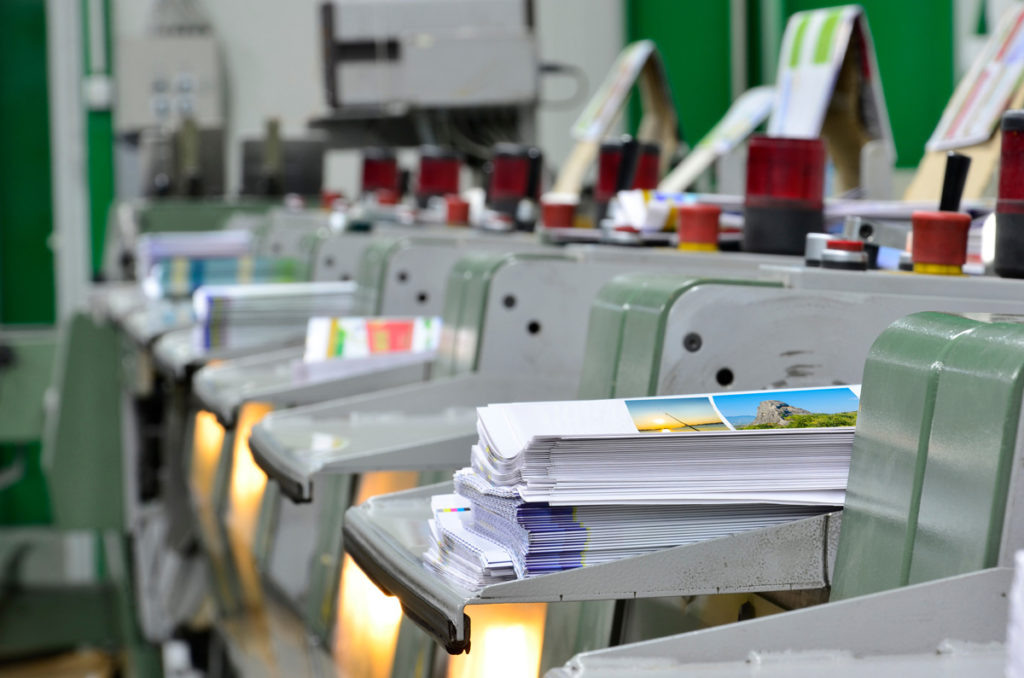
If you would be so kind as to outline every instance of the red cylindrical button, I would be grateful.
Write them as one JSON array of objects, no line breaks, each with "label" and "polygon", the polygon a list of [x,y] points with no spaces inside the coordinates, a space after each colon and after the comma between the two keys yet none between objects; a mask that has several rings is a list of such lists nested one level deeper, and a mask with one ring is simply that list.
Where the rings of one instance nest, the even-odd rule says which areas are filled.
[{"label": "red cylindrical button", "polygon": [[746,192],[746,204],[752,206],[790,205],[814,209],[822,209],[826,157],[824,144],[821,139],[806,139],[758,136],[754,136],[749,143]]},{"label": "red cylindrical button", "polygon": [[967,213],[935,211],[914,211],[912,215],[913,238],[912,257],[915,268],[920,265],[951,267],[961,267],[966,261],[967,242],[971,219]]},{"label": "red cylindrical button", "polygon": [[680,248],[687,249],[686,244],[711,246],[717,250],[719,231],[720,207],[708,204],[688,204],[679,206],[677,220],[679,242]]},{"label": "red cylindrical button", "polygon": [[394,189],[377,189],[374,194],[379,205],[394,205],[398,204],[400,196],[398,190]]},{"label": "red cylindrical button", "polygon": [[831,239],[826,242],[826,248],[829,249],[856,252],[864,251],[864,245],[863,241],[855,240]]},{"label": "red cylindrical button", "polygon": [[336,202],[343,200],[343,194],[339,191],[322,190],[321,193],[321,207],[325,209],[332,209]]},{"label": "red cylindrical button", "polygon": [[575,214],[577,203],[570,200],[554,199],[541,197],[541,222],[545,228],[568,228],[574,225]]},{"label": "red cylindrical button", "polygon": [[464,226],[469,224],[469,203],[457,194],[449,194],[445,196],[447,208],[447,223],[450,225],[455,225]]}]

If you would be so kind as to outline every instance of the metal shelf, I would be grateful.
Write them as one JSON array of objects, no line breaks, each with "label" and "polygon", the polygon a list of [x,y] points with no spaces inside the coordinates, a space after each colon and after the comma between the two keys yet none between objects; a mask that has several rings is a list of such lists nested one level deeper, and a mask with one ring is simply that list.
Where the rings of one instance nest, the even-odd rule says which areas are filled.
[{"label": "metal shelf", "polygon": [[296,407],[395,386],[424,381],[431,373],[429,356],[405,356],[389,361],[386,367],[374,359],[305,364],[302,359],[304,348],[298,346],[239,358],[217,365],[210,365],[197,373],[193,383],[193,391],[200,405],[214,413],[223,424],[231,426],[241,405],[248,401],[268,402],[277,407]]},{"label": "metal shelf", "polygon": [[[967,574],[723,626],[653,640],[583,653],[570,660],[565,666],[549,671],[546,678],[588,678],[615,674],[615,669],[646,661],[665,671],[656,675],[679,675],[700,665],[708,676],[748,675],[751,656],[770,658],[779,676],[798,669],[806,676],[808,660],[822,659],[834,664],[859,659],[920,655],[915,661],[903,664],[905,671],[919,664],[921,668],[909,675],[936,675],[937,668],[928,662],[957,653],[957,648],[950,641],[974,646],[975,650],[996,650],[1000,671],[988,675],[1000,675],[1006,649],[1000,645],[1006,634],[1008,597],[1014,574],[1011,568],[994,568]],[[948,675],[983,675],[969,670]],[[861,666],[861,672],[850,675],[867,675],[872,672]]]},{"label": "metal shelf", "polygon": [[431,542],[425,522],[431,517],[430,496],[453,492],[451,482],[378,497],[345,512],[344,547],[369,577],[385,591],[398,597],[406,613],[453,654],[467,650],[470,642],[470,625],[464,607],[475,604],[601,600],[746,592],[818,589],[830,585],[841,520],[841,511],[810,518],[607,563],[491,585],[476,591],[464,590],[427,569],[420,558]]},{"label": "metal shelf", "polygon": [[563,380],[471,373],[392,388],[271,414],[254,427],[249,446],[259,466],[280,484],[285,495],[297,502],[311,501],[315,476],[323,474],[357,473],[374,470],[431,470],[459,468],[468,464],[471,446],[477,441],[476,408],[485,403],[570,398],[575,387]]},{"label": "metal shelf", "polygon": [[226,348],[203,348],[196,345],[193,327],[172,330],[159,337],[153,345],[153,354],[155,363],[158,368],[176,379],[184,379],[190,376],[197,370],[212,361],[230,360],[254,354],[285,349],[301,351],[305,333],[305,326],[297,326],[293,336],[242,346]]},{"label": "metal shelf", "polygon": [[164,334],[173,330],[189,328],[194,324],[193,311],[191,301],[150,300],[144,305],[128,312],[118,320],[119,325],[137,345],[148,348],[157,339]]}]

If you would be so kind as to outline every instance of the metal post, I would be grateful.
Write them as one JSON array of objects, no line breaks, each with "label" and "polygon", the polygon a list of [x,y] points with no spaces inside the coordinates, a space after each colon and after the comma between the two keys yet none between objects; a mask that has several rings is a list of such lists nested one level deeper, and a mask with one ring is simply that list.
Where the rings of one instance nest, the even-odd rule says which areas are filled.
[{"label": "metal post", "polygon": [[48,78],[53,216],[53,230],[50,241],[55,257],[55,265],[58,321],[62,322],[77,310],[84,308],[87,301],[89,277],[89,208],[84,117],[82,94],[82,26],[81,3],[71,0],[47,0],[47,32]]}]

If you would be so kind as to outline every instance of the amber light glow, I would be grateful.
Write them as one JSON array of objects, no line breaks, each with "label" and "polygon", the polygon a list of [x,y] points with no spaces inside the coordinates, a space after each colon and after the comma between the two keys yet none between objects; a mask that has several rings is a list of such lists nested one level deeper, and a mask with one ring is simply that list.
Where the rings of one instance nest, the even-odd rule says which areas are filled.
[{"label": "amber light glow", "polygon": [[259,583],[251,550],[260,506],[267,481],[266,475],[255,463],[249,447],[248,440],[254,425],[273,409],[269,403],[249,402],[242,406],[238,416],[232,453],[232,462],[226,523],[232,550],[239,572],[246,601],[252,606],[260,603]]},{"label": "amber light glow", "polygon": [[472,644],[471,653],[449,657],[447,678],[471,678],[485,675],[489,678],[534,678],[539,672],[545,623],[546,604],[542,603],[517,604],[474,605],[465,609],[471,620]]},{"label": "amber light glow", "polygon": [[[384,594],[363,572],[347,554],[342,564],[337,606],[338,618],[334,634],[335,660],[343,675],[359,676],[363,678],[390,678],[402,614],[400,603],[396,598]],[[376,495],[414,488],[418,483],[418,474],[414,472],[372,472],[361,474],[354,504],[359,504]]]},{"label": "amber light glow", "polygon": [[192,454],[190,472],[191,483],[198,498],[205,502],[212,499],[213,484],[220,453],[225,435],[225,430],[217,420],[214,414],[208,411],[202,410],[196,413],[193,428]]},{"label": "amber light glow", "polygon": [[214,578],[219,591],[225,596],[230,587],[230,577],[224,557],[224,546],[218,530],[218,521],[214,509],[214,482],[226,435],[225,430],[213,413],[204,410],[196,413],[194,421],[190,471],[189,475],[190,489],[198,516],[204,545],[210,555]]}]

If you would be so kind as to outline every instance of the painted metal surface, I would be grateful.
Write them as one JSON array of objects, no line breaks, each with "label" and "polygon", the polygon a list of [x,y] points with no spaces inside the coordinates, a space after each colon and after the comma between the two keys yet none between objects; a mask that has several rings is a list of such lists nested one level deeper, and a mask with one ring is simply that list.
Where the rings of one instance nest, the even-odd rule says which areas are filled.
[{"label": "painted metal surface", "polygon": [[[790,676],[810,666],[812,671],[820,670],[820,664],[807,664],[808,659],[831,659],[828,674],[854,657],[892,657],[893,665],[907,672],[898,675],[935,675],[942,665],[927,660],[956,650],[943,642],[950,640],[987,645],[1002,661],[1005,651],[999,643],[1004,639],[1007,620],[1007,598],[1013,575],[1012,569],[996,568],[725,626],[578,655],[560,669],[547,673],[548,678],[594,678],[631,665],[661,671],[713,676],[747,676],[752,656],[767,660],[768,670]],[[877,675],[869,664],[840,669],[854,675]],[[953,670],[947,675],[1002,675]],[[920,654],[912,661],[899,661],[899,655]],[[987,661],[974,668],[989,668]],[[765,670],[765,663],[753,662]]]},{"label": "painted metal surface", "polygon": [[756,530],[604,564],[491,585],[475,592],[464,590],[424,569],[420,556],[427,548],[429,537],[419,528],[430,515],[430,496],[451,492],[451,482],[375,498],[346,512],[344,530],[345,547],[364,571],[387,591],[399,596],[405,611],[451,651],[461,651],[469,640],[469,628],[465,622],[466,606],[486,603],[579,601],[732,592],[812,589],[826,586],[830,520],[839,520],[839,514],[829,514],[762,530]]},{"label": "painted metal surface", "polygon": [[47,324],[55,321],[54,257],[46,242],[52,229],[49,104],[47,82],[46,5],[36,0],[13,0],[0,4],[0,148],[4,149],[0,162],[0,322]]},{"label": "painted metal surface", "polygon": [[834,598],[841,599],[996,564],[999,555],[1011,462],[1018,443],[1016,433],[1020,410],[1020,384],[1017,324],[997,323],[989,326],[960,316],[924,312],[899,321],[877,339],[865,365],[864,388],[848,490],[846,526],[840,536]]}]

